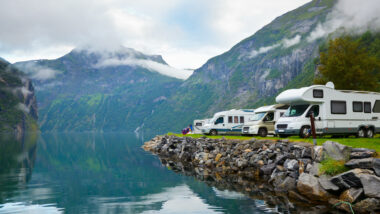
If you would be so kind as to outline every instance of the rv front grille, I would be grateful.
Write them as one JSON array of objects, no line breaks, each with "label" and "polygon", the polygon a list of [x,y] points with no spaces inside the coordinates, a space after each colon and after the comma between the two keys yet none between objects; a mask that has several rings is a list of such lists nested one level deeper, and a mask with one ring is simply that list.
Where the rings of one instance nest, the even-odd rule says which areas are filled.
[{"label": "rv front grille", "polygon": [[278,124],[277,127],[277,129],[286,129],[287,128],[287,124]]},{"label": "rv front grille", "polygon": [[249,127],[244,127],[243,130],[244,132],[248,132],[249,131]]}]

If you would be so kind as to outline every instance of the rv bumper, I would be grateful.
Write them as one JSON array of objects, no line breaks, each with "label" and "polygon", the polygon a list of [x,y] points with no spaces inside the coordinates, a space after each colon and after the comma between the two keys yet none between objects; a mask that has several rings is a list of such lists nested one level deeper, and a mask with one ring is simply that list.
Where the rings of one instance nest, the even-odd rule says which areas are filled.
[{"label": "rv bumper", "polygon": [[300,129],[276,129],[275,132],[277,134],[292,135],[298,135],[300,133]]},{"label": "rv bumper", "polygon": [[247,127],[243,127],[242,130],[242,134],[253,135],[257,135],[258,133],[258,127],[254,126],[248,127],[250,126],[245,126]]}]

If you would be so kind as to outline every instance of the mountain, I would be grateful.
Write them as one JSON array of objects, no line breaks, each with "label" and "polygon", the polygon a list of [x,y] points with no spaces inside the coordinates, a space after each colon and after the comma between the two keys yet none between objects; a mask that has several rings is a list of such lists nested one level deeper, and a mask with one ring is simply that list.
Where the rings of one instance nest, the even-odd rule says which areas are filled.
[{"label": "mountain", "polygon": [[168,71],[173,73],[173,69],[168,66],[161,56],[155,55],[147,55],[129,48],[120,47],[119,49],[110,51],[100,51],[84,49],[75,49],[64,56],[54,60],[40,60],[21,62],[14,64],[20,69],[24,71],[33,81],[36,87],[40,117],[39,123],[42,131],[63,131],[67,132],[86,131],[136,131],[143,127],[143,121],[151,115],[156,106],[168,98],[183,81],[163,74]]},{"label": "mountain", "polygon": [[15,133],[19,137],[23,137],[26,131],[36,131],[38,128],[36,121],[38,117],[36,99],[34,92],[34,88],[30,80],[27,79],[24,74],[17,69],[8,62],[1,58],[0,59],[0,133]]},{"label": "mountain", "polygon": [[[158,107],[149,119],[150,123],[145,126],[146,130],[152,132],[179,131],[181,127],[186,126],[195,119],[209,117],[218,111],[234,108],[252,108],[274,102],[274,96],[287,88],[304,86],[312,83],[316,67],[314,60],[318,55],[319,46],[325,39],[307,40],[309,36],[319,23],[323,23],[336,1],[332,0],[314,0],[277,18],[251,36],[238,43],[228,51],[207,61],[201,68],[195,70],[192,76],[183,83],[175,93]],[[162,118],[171,121],[179,121],[166,126],[161,124]]]}]

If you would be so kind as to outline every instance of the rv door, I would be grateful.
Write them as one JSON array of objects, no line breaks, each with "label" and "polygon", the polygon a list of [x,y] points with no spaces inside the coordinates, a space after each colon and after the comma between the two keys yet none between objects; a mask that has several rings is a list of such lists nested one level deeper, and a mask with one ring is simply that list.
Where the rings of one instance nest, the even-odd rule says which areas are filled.
[{"label": "rv door", "polygon": [[306,115],[309,119],[309,115],[310,115],[312,111],[315,119],[315,125],[316,133],[321,133],[322,131],[323,126],[321,117],[320,112],[320,106],[318,105],[314,105],[312,106],[311,106],[307,114]]}]

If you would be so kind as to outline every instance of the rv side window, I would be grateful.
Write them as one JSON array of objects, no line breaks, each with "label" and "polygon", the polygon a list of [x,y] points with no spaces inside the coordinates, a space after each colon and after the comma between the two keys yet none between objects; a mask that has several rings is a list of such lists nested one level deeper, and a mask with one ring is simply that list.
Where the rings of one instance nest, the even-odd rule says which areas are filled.
[{"label": "rv side window", "polygon": [[363,112],[363,102],[355,102],[354,100],[353,105],[353,112]]},{"label": "rv side window", "polygon": [[244,123],[244,116],[240,116],[240,123]]},{"label": "rv side window", "polygon": [[369,102],[364,102],[364,112],[367,113],[371,113],[371,103]]},{"label": "rv side window", "polygon": [[376,100],[373,108],[373,112],[376,113],[380,113],[380,100]]},{"label": "rv side window", "polygon": [[228,118],[228,123],[233,123],[233,118],[234,117],[230,116]]},{"label": "rv side window", "polygon": [[202,126],[202,123],[198,122],[194,125],[197,126]]},{"label": "rv side window", "polygon": [[238,118],[238,116],[234,116],[234,123],[239,123]]},{"label": "rv side window", "polygon": [[224,118],[223,117],[219,117],[215,122],[215,125],[222,123],[224,123]]},{"label": "rv side window", "polygon": [[331,101],[331,113],[334,114],[346,114],[346,101]]},{"label": "rv side window", "polygon": [[316,98],[323,98],[323,90],[319,89],[314,89],[313,92],[313,97]]}]

